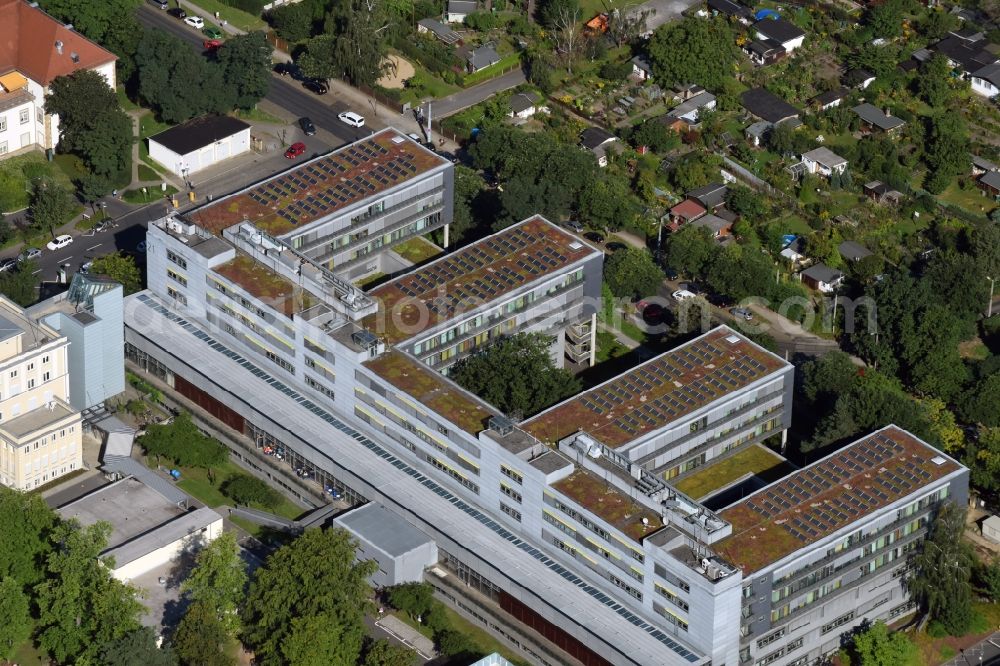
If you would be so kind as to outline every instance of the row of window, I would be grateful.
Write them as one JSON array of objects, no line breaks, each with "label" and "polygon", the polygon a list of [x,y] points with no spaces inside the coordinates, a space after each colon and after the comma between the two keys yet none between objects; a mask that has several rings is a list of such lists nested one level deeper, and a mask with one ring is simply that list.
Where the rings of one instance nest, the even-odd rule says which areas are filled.
[{"label": "row of window", "polygon": [[[23,108],[19,110],[18,119],[18,125],[24,125],[30,122],[30,108]],[[8,126],[6,115],[0,115],[0,132],[6,131]],[[40,107],[37,111],[37,118],[39,123],[43,122],[43,115]]]},{"label": "row of window", "polygon": [[633,587],[613,574],[608,572],[608,579],[617,587],[623,590],[637,600],[642,601],[642,592]]},{"label": "row of window", "polygon": [[512,499],[519,504],[522,503],[522,495],[518,492],[504,483],[500,482],[500,489],[503,494]]},{"label": "row of window", "polygon": [[505,465],[501,465],[500,470],[503,475],[520,485],[523,485],[523,475],[517,471]]},{"label": "row of window", "polygon": [[509,516],[518,522],[521,522],[522,514],[518,511],[502,502],[500,502],[500,510],[505,514]]},{"label": "row of window", "polygon": [[187,269],[187,263],[185,258],[179,255],[168,249],[166,253],[168,260],[179,266],[179,267],[183,269]]},{"label": "row of window", "polygon": [[306,374],[305,379],[306,385],[318,391],[333,400],[335,396],[335,392],[331,388],[307,375]]},{"label": "row of window", "polygon": [[168,285],[166,289],[168,297],[172,299],[177,303],[183,306],[187,306],[188,303],[187,298],[183,293],[176,289]]},{"label": "row of window", "polygon": [[655,588],[658,593],[679,608],[685,611],[689,611],[689,604],[683,600],[670,590],[656,583]]},{"label": "row of window", "polygon": [[479,486],[468,479],[451,467],[445,464],[433,456],[425,455],[426,460],[434,467],[446,473],[465,487],[479,495]]}]

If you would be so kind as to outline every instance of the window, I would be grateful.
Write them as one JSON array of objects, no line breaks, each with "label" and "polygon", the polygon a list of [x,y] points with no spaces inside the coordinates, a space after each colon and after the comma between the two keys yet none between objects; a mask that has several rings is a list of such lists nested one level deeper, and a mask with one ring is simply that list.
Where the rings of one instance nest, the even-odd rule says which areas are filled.
[{"label": "window", "polygon": [[509,478],[519,484],[523,484],[523,475],[512,469],[504,465],[501,465],[501,473]]},{"label": "window", "polygon": [[776,661],[780,658],[785,654],[785,650],[786,649],[782,648],[756,661],[756,666],[766,666]]},{"label": "window", "polygon": [[186,296],[184,294],[170,286],[167,286],[167,293],[169,297],[173,299],[180,304],[185,306],[188,304]]},{"label": "window", "polygon": [[438,432],[446,436],[449,435],[449,430],[445,427],[441,425],[437,425],[437,428]]},{"label": "window", "polygon": [[22,108],[19,113],[19,120],[20,124],[27,124],[30,120],[30,113],[28,108]]},{"label": "window", "polygon": [[609,578],[614,585],[627,592],[631,596],[638,600],[642,600],[642,593],[614,575],[609,573]]},{"label": "window", "polygon": [[8,151],[8,144],[5,140],[4,142],[0,142],[0,155],[5,155]]},{"label": "window", "polygon": [[30,371],[34,369],[34,363],[28,363],[27,368],[28,371]]},{"label": "window", "polygon": [[675,605],[685,611],[689,611],[689,604],[679,598],[676,594],[664,587],[656,583],[655,588],[658,593]]},{"label": "window", "polygon": [[168,278],[169,277],[183,286],[187,286],[188,281],[186,277],[176,272],[171,269],[167,269]]},{"label": "window", "polygon": [[174,263],[183,269],[187,269],[187,264],[185,259],[172,251],[168,249],[166,253],[168,260]]},{"label": "window", "polygon": [[266,358],[285,370],[289,372],[294,372],[294,367],[289,363],[270,350],[266,350],[265,354]]},{"label": "window", "polygon": [[27,389],[33,389],[35,385],[35,379],[31,378],[27,380]]},{"label": "window", "polygon": [[501,511],[512,518],[518,522],[521,522],[521,513],[514,509],[501,502],[500,507]]},{"label": "window", "polygon": [[305,380],[306,384],[312,388],[322,393],[331,399],[334,399],[335,395],[333,390],[310,377],[306,375]]},{"label": "window", "polygon": [[43,364],[48,363],[50,358],[50,357],[46,355],[47,356],[43,356],[42,361]]},{"label": "window", "polygon": [[509,497],[518,503],[522,503],[522,495],[518,492],[501,482],[500,486],[501,492],[505,495]]},{"label": "window", "polygon": [[855,615],[854,610],[848,613],[823,626],[821,632],[822,634],[826,634],[852,621]]},{"label": "window", "polygon": [[0,116],[0,132],[6,131],[7,127],[7,121],[5,116]]},{"label": "window", "polygon": [[18,376],[18,372],[15,368],[15,370],[10,371],[10,375],[9,375],[11,379],[15,378]]},{"label": "window", "polygon": [[36,107],[36,119],[37,123],[42,124],[44,123],[44,113],[41,107]]},{"label": "window", "polygon": [[757,647],[762,648],[776,641],[780,638],[785,635],[785,628],[782,628],[762,638],[757,641]]}]

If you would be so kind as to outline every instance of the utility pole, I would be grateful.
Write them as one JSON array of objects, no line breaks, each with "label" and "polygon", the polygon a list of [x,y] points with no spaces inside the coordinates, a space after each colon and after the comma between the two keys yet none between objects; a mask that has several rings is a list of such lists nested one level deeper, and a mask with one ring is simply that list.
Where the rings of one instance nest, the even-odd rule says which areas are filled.
[{"label": "utility pole", "polygon": [[988,306],[987,313],[987,318],[992,317],[992,302],[993,298],[994,288],[995,279],[989,276],[986,277],[990,282],[990,289]]}]

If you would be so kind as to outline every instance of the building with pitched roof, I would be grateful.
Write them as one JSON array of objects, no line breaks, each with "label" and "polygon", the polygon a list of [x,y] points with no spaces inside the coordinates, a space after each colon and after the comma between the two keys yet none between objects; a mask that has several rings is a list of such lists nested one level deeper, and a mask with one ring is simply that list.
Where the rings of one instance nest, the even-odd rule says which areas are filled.
[{"label": "building with pitched roof", "polygon": [[752,27],[759,40],[769,40],[782,46],[786,52],[790,53],[802,45],[806,33],[790,22],[782,18],[765,18],[755,23]]},{"label": "building with pitched roof", "polygon": [[0,159],[27,151],[55,149],[59,140],[58,116],[45,113],[45,96],[53,80],[80,70],[92,70],[101,74],[113,90],[116,86],[115,67],[117,57],[42,11],[37,3],[26,0],[0,0],[0,23],[4,35],[0,43]]},{"label": "building with pitched roof", "polygon": [[764,88],[755,88],[743,92],[740,97],[742,106],[752,115],[773,125],[797,119],[800,111],[796,108]]}]

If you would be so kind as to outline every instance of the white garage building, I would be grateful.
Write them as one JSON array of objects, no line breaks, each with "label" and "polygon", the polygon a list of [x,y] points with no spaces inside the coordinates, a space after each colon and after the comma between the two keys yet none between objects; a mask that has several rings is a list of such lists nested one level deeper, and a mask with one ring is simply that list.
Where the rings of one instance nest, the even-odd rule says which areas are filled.
[{"label": "white garage building", "polygon": [[358,543],[356,556],[359,561],[375,560],[380,568],[371,577],[371,583],[377,587],[387,587],[409,582],[421,582],[425,568],[432,566],[438,562],[437,544],[430,537],[401,517],[377,503],[369,503],[344,513],[333,520],[333,525],[348,530]]},{"label": "white garage building", "polygon": [[231,157],[250,151],[250,125],[240,120],[227,116],[203,116],[174,127],[149,138],[149,149],[150,157],[178,176],[186,177]]},{"label": "white garage building", "polygon": [[168,485],[168,496],[137,479],[130,476],[105,486],[58,509],[62,519],[75,519],[85,526],[104,521],[113,526],[107,549],[101,553],[101,558],[113,558],[112,575],[119,580],[128,581],[177,559],[185,550],[198,548],[219,536],[223,530],[223,517],[210,508],[186,509],[187,496]]}]

